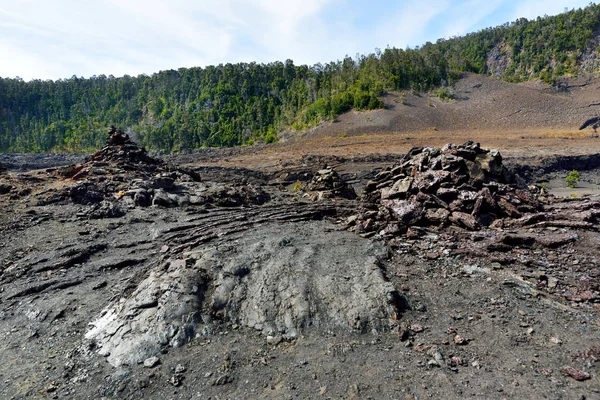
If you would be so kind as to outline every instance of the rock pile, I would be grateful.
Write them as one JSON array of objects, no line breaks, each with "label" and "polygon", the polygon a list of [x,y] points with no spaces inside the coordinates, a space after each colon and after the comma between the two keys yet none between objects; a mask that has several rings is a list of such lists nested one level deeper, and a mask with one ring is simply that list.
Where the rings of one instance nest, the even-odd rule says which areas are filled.
[{"label": "rock pile", "polygon": [[313,200],[319,200],[329,198],[340,197],[352,200],[356,198],[357,196],[353,188],[348,186],[346,182],[342,180],[338,173],[333,170],[332,168],[325,166],[325,168],[316,172],[312,179],[307,185],[305,191],[309,193],[309,197]]},{"label": "rock pile", "polygon": [[150,157],[145,149],[139,146],[130,139],[129,135],[111,126],[109,131],[105,146],[95,153],[87,158],[83,163],[70,166],[63,168],[58,171],[59,175],[65,178],[76,180],[76,181],[98,175],[103,176],[109,174],[115,175],[130,171],[152,173],[170,171],[171,169],[161,160]]},{"label": "rock pile", "polygon": [[118,130],[114,126],[110,128],[105,146],[85,161],[114,161],[124,166],[132,163],[163,164],[162,160],[156,159],[149,156],[144,148],[140,147],[134,142],[130,138],[128,134]]},{"label": "rock pile", "polygon": [[502,158],[498,151],[482,149],[478,143],[468,142],[462,145],[449,144],[440,149],[428,147],[424,148],[414,148],[396,165],[385,169],[366,185],[362,198],[362,212],[349,218],[350,229],[362,234],[371,235],[378,233],[390,235],[406,232],[409,227],[414,226],[441,228],[450,225],[458,226],[470,230],[477,230],[483,226],[489,226],[503,218],[519,218],[525,213],[532,213],[541,208],[540,204],[527,189],[521,189],[511,184],[513,176],[502,164]]},{"label": "rock pile", "polygon": [[8,170],[8,168],[1,163],[0,164],[0,174],[6,173]]},{"label": "rock pile", "polygon": [[139,147],[126,133],[111,127],[104,147],[89,157],[82,163],[59,169],[58,176],[76,182],[59,193],[44,194],[44,198],[39,199],[39,204],[48,204],[60,202],[71,202],[93,207],[87,217],[98,218],[122,216],[126,208],[155,206],[170,207],[202,205],[211,206],[240,206],[250,204],[262,204],[270,200],[270,196],[261,189],[250,185],[242,185],[226,186],[222,183],[202,183],[198,173],[190,169],[171,165],[149,155],[143,147]]},{"label": "rock pile", "polygon": [[[147,193],[148,189],[156,189],[160,198],[156,203],[162,206],[170,201],[161,201],[160,193],[175,190],[175,181],[200,181],[199,175],[193,171],[168,165],[161,160],[149,156],[146,150],[132,141],[128,134],[112,127],[109,131],[105,146],[89,157],[81,164],[73,165],[57,170],[60,177],[78,182],[64,191],[63,196],[75,203],[87,205],[97,204],[107,201],[113,202],[128,193],[135,201],[135,205],[146,206],[153,204],[152,193]],[[132,185],[141,187],[132,191]],[[54,200],[62,200],[59,194]]]}]

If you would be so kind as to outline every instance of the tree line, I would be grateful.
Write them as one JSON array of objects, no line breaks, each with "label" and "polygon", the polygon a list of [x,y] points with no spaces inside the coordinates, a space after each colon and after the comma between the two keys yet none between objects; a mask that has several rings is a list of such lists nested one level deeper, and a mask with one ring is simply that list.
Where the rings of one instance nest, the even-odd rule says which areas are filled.
[{"label": "tree line", "polygon": [[463,72],[489,73],[488,56],[495,49],[510,61],[500,77],[511,82],[539,78],[551,83],[561,76],[578,74],[581,55],[600,51],[593,47],[600,27],[600,6],[592,4],[585,8],[530,21],[524,18],[496,27],[411,49],[386,48],[370,54],[314,66],[296,65],[290,60],[265,64],[243,63],[163,71],[150,75],[114,77],[101,75],[86,79],[75,77],[55,81],[0,78],[0,152],[61,152],[90,151],[103,144],[107,125],[115,125],[131,131],[140,143],[152,150],[176,152],[210,146],[230,146],[276,141],[278,132],[284,129],[303,129],[352,109],[361,110],[382,108],[381,97],[389,90],[411,90],[422,92],[451,82]]}]

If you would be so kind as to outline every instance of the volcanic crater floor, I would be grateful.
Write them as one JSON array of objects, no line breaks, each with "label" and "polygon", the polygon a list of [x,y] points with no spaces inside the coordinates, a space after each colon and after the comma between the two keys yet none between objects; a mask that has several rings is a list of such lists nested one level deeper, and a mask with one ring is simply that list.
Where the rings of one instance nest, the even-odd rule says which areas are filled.
[{"label": "volcanic crater floor", "polygon": [[[145,153],[123,138],[101,150],[111,157],[91,157],[72,168],[3,172],[0,223],[0,398],[30,398],[283,399],[303,398],[383,399],[464,398],[600,399],[600,231],[600,198],[592,196],[556,198],[535,187],[518,194],[492,159],[489,152],[459,148],[421,150],[413,155],[337,163],[319,157],[307,158],[274,172],[210,166],[180,168],[172,164],[138,161]],[[428,179],[438,166],[445,182]],[[492,165],[494,176],[478,168]],[[136,157],[115,151],[123,147]],[[437,201],[441,193],[452,198]]]}]

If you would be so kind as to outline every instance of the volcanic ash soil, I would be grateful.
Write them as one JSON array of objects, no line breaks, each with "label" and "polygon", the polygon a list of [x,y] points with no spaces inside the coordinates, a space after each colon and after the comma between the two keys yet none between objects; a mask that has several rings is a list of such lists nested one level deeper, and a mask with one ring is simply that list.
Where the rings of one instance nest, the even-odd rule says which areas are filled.
[{"label": "volcanic ash soil", "polygon": [[0,281],[0,375],[1,398],[391,398],[600,398],[600,348],[599,237],[600,199],[593,196],[561,200],[528,183],[505,166],[499,153],[471,143],[414,149],[391,165],[353,164],[353,169],[369,169],[351,176],[342,172],[347,165],[325,165],[317,159],[272,172],[219,168],[185,168],[151,157],[120,130],[111,129],[105,147],[80,163],[67,167],[24,172],[0,171]]}]

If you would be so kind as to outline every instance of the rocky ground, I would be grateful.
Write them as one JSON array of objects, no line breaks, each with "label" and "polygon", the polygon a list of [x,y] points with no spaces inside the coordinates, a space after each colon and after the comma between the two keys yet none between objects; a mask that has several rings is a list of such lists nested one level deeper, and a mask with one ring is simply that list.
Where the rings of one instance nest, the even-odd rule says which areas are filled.
[{"label": "rocky ground", "polygon": [[274,168],[249,169],[215,165],[213,152],[205,153],[206,165],[190,165],[193,155],[163,160],[149,155],[118,130],[111,130],[105,147],[76,164],[26,171],[2,170],[0,178],[0,398],[148,398],[165,399],[338,398],[357,399],[488,398],[600,399],[600,238],[600,196],[553,197],[549,192],[565,170],[588,164],[585,180],[595,180],[593,156],[520,165],[518,158],[506,163],[500,154],[473,143],[413,149],[406,154],[345,158],[307,155]]}]

